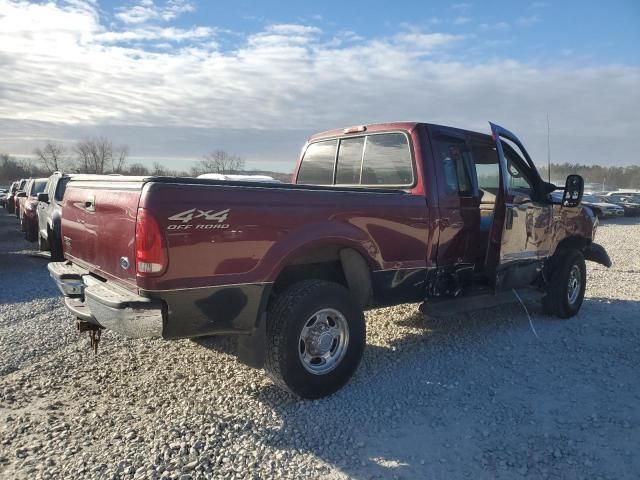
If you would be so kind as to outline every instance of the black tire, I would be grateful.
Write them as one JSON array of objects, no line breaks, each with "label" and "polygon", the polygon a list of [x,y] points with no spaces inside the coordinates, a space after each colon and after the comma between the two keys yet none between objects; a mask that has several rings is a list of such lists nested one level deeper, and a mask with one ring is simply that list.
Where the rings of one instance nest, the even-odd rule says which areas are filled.
[{"label": "black tire", "polygon": [[48,230],[48,241],[49,249],[51,253],[51,261],[58,262],[63,261],[64,259],[61,242],[52,230]]},{"label": "black tire", "polygon": [[[366,342],[366,330],[363,312],[352,299],[347,289],[339,284],[318,280],[305,280],[291,286],[272,301],[268,309],[265,369],[275,383],[293,394],[303,398],[312,399],[323,397],[334,393],[347,383],[357,368],[361,360]],[[301,338],[303,330],[322,309],[330,309],[342,314],[342,322],[347,328],[347,341],[339,360],[334,365],[333,369],[324,373],[310,373],[301,358],[301,351],[305,345]],[[333,341],[340,342],[334,338],[331,344],[330,351],[335,347]],[[318,345],[322,342],[318,337]],[[331,317],[326,322],[332,322]]]},{"label": "black tire", "polygon": [[[579,250],[573,249],[560,249],[554,256],[550,273],[549,283],[547,289],[547,294],[542,300],[543,309],[546,314],[553,315],[565,319],[575,316],[578,312],[583,302],[586,284],[586,268],[584,256]],[[570,285],[570,278],[573,274],[580,284],[576,287],[574,283],[571,287]],[[570,292],[575,292],[577,295],[570,295]]]},{"label": "black tire", "polygon": [[37,227],[34,227],[28,223],[26,223],[25,226],[25,239],[30,242],[35,242],[38,240]]},{"label": "black tire", "polygon": [[38,231],[38,247],[39,251],[49,251],[49,246],[47,240],[46,241]]}]

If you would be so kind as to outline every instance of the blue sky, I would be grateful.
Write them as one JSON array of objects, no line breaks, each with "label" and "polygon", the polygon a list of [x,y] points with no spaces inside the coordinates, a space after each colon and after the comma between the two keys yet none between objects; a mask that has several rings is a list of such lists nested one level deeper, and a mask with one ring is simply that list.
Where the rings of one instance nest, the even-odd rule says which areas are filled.
[{"label": "blue sky", "polygon": [[134,0],[122,2],[91,0],[62,0],[54,1],[0,0],[0,151],[26,156],[48,139],[72,146],[75,140],[95,135],[108,135],[117,143],[128,144],[133,158],[147,164],[159,159],[175,168],[188,168],[194,160],[219,147],[246,158],[250,166],[289,171],[306,137],[316,131],[348,125],[393,120],[421,120],[486,131],[489,120],[503,124],[520,135],[536,158],[546,158],[546,114],[551,118],[554,161],[614,164],[637,164],[640,93],[640,1],[579,2],[575,1],[389,2],[275,2],[172,0]]},{"label": "blue sky", "polygon": [[[210,1],[195,3],[193,11],[187,11],[175,19],[175,25],[185,28],[203,24],[220,29],[220,43],[223,48],[235,48],[243,34],[259,32],[270,24],[298,24],[319,26],[326,37],[348,31],[365,38],[374,38],[394,35],[403,25],[426,32],[443,32],[469,37],[454,53],[470,61],[483,61],[492,58],[514,58],[524,61],[564,61],[569,56],[583,64],[618,63],[638,65],[640,58],[640,2],[636,0],[592,1],[559,0],[539,1],[500,1],[484,0],[480,2],[408,1],[400,3],[385,1],[364,2],[360,1],[284,1],[276,2],[239,0],[230,2]],[[107,12],[116,15],[119,9],[130,7],[134,2],[118,2],[101,2]],[[474,50],[474,55],[467,54],[464,50],[477,44],[485,48]]]}]

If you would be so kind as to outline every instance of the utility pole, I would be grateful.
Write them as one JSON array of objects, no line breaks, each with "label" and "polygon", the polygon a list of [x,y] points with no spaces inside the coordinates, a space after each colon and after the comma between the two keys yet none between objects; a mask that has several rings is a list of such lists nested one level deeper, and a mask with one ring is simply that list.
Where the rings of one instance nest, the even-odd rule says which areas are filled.
[{"label": "utility pole", "polygon": [[548,181],[550,184],[551,176],[551,163],[550,142],[550,130],[549,115],[547,111],[547,136],[548,158]]}]

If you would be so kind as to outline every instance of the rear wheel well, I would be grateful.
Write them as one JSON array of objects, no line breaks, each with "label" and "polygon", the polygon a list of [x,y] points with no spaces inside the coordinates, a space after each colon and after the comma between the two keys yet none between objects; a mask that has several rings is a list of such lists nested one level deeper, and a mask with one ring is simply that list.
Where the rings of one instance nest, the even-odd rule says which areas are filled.
[{"label": "rear wheel well", "polygon": [[316,247],[295,257],[282,270],[274,282],[273,291],[274,296],[284,291],[290,286],[304,280],[314,279],[337,283],[349,289],[352,296],[359,306],[363,308],[370,304],[372,300],[371,271],[368,264],[362,255],[354,249],[338,245],[325,245],[327,246]]}]

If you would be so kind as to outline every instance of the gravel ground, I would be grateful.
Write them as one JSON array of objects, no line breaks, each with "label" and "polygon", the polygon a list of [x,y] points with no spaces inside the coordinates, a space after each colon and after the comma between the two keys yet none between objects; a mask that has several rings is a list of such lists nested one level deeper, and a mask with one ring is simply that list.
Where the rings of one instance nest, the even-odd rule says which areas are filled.
[{"label": "gravel ground", "polygon": [[589,263],[587,297],[578,317],[563,321],[542,316],[537,305],[530,308],[539,338],[534,337],[523,309],[516,304],[447,319],[428,319],[417,313],[417,305],[406,305],[369,312],[367,347],[364,360],[351,383],[332,397],[316,401],[298,401],[274,387],[262,372],[248,368],[235,361],[232,342],[223,338],[192,341],[127,340],[106,332],[97,357],[89,351],[88,338],[78,335],[46,270],[46,260],[29,255],[31,246],[21,239],[12,217],[0,209],[0,478],[331,478],[505,478],[610,479],[638,478],[640,467],[640,387],[637,370],[640,363],[640,292],[639,219],[621,219],[601,225],[597,240],[607,248],[615,264],[611,270]]}]

